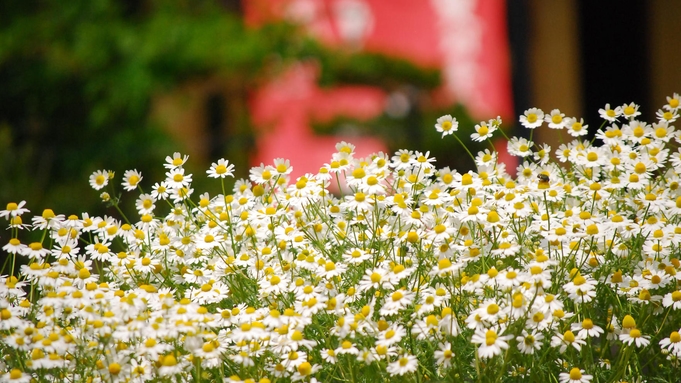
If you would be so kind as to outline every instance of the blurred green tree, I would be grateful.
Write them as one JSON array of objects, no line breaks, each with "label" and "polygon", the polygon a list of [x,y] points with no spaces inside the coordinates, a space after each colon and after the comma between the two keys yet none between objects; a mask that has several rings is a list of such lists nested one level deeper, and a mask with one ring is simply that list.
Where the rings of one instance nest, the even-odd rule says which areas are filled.
[{"label": "blurred green tree", "polygon": [[[168,154],[172,145],[148,117],[153,95],[170,89],[187,79],[210,75],[238,79],[243,83],[252,82],[270,64],[295,55],[297,36],[291,26],[281,24],[255,29],[246,29],[239,17],[213,2],[151,1],[76,0],[67,2],[46,0],[37,3],[12,1],[0,4],[0,116],[0,174],[6,186],[0,189],[0,201],[28,199],[33,206],[52,206],[74,211],[90,207],[97,193],[85,193],[87,174],[97,168],[114,165],[122,169],[154,164]],[[83,198],[72,198],[76,192]]]}]

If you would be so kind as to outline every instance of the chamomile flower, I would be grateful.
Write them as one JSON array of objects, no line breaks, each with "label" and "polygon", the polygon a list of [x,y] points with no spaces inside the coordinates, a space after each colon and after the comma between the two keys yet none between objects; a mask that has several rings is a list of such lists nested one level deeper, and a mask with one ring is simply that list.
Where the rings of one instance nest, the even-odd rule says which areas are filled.
[{"label": "chamomile flower", "polygon": [[634,103],[629,103],[631,104],[625,104],[621,106],[622,115],[626,118],[628,119],[632,119],[640,115],[641,113],[639,110],[639,105],[638,105]]},{"label": "chamomile flower", "polygon": [[42,259],[51,253],[48,248],[44,248],[40,242],[31,242],[28,246],[23,248],[22,254],[27,257],[31,259]]},{"label": "chamomile flower", "polygon": [[564,129],[568,123],[565,118],[565,114],[560,112],[561,111],[557,109],[553,109],[549,114],[545,115],[544,119],[548,123],[548,127],[552,129]]},{"label": "chamomile flower", "polygon": [[542,333],[535,330],[531,333],[529,333],[525,330],[523,330],[521,336],[516,337],[517,345],[518,349],[524,354],[533,354],[537,351],[541,349],[542,345],[542,341],[544,337]]},{"label": "chamomile flower", "polygon": [[513,335],[499,335],[499,332],[493,329],[483,329],[485,328],[476,330],[471,339],[471,342],[479,345],[477,350],[481,359],[488,359],[501,354],[503,350],[509,349],[508,340],[512,339]]},{"label": "chamomile flower", "polygon": [[[578,303],[587,303],[592,301],[596,295],[596,291],[597,281],[589,277],[585,277],[580,274],[578,274],[574,279],[563,286],[563,288],[567,293],[569,298]],[[586,228],[588,230],[592,225]]]},{"label": "chamomile flower", "polygon": [[4,217],[9,220],[11,218],[19,216],[30,211],[24,207],[27,201],[22,201],[19,203],[11,202],[6,205],[6,209],[0,211],[0,218]]},{"label": "chamomile flower", "polygon": [[175,203],[179,203],[190,198],[194,190],[193,188],[189,188],[188,186],[184,186],[182,187],[176,188],[171,190],[171,194],[170,197],[174,204]]},{"label": "chamomile flower", "polygon": [[185,174],[185,169],[180,167],[178,168],[174,168],[167,172],[166,173],[166,178],[165,182],[168,188],[177,190],[184,187],[188,187],[192,181],[192,174]]},{"label": "chamomile flower", "polygon": [[392,376],[396,376],[397,375],[401,376],[415,371],[418,367],[418,361],[416,357],[412,355],[408,354],[404,354],[399,356],[397,360],[389,364],[387,368],[387,372]]},{"label": "chamomile flower", "polygon": [[673,310],[677,310],[681,309],[681,291],[678,290],[665,294],[662,303],[665,308],[671,307]]},{"label": "chamomile flower", "polygon": [[520,137],[513,137],[508,141],[507,147],[508,153],[512,155],[521,157],[525,157],[529,156],[533,154],[531,149],[534,144],[530,141],[524,138]]},{"label": "chamomile flower", "polygon": [[454,352],[450,343],[446,342],[444,343],[440,343],[437,350],[433,353],[436,361],[436,365],[437,365],[443,368],[447,368],[452,365],[452,361],[455,356]]},{"label": "chamomile flower", "polygon": [[140,215],[151,214],[155,208],[155,204],[156,200],[151,194],[141,194],[136,201],[135,205],[137,210]]},{"label": "chamomile flower", "polygon": [[436,307],[440,307],[446,299],[449,299],[450,295],[448,291],[442,287],[435,289],[431,287],[426,287],[423,291],[419,304],[420,306],[417,312],[418,315],[422,315],[427,314],[433,311]]},{"label": "chamomile flower", "polygon": [[519,119],[520,123],[526,128],[530,129],[534,129],[541,126],[544,121],[544,113],[541,109],[535,108],[531,108],[526,110],[523,115]]},{"label": "chamomile flower", "polygon": [[19,369],[15,368],[10,370],[5,374],[2,375],[0,380],[7,382],[14,383],[30,383],[33,379],[32,375],[24,372]]},{"label": "chamomile flower", "polygon": [[175,152],[172,156],[166,156],[165,160],[164,167],[171,170],[176,168],[181,167],[185,164],[189,157],[188,155],[183,155],[179,152]]},{"label": "chamomile flower", "polygon": [[666,96],[667,104],[663,106],[664,109],[674,111],[672,110],[677,110],[681,104],[681,97],[678,93],[674,93],[673,96]]},{"label": "chamomile flower", "polygon": [[415,164],[418,164],[419,168],[423,171],[434,169],[434,163],[436,159],[434,157],[430,157],[430,152],[423,153],[416,150],[415,155]]},{"label": "chamomile flower", "polygon": [[371,269],[366,269],[365,273],[363,277],[360,281],[358,287],[357,285],[357,290],[361,292],[368,290],[372,288],[377,289],[383,288],[384,289],[388,289],[393,287],[393,283],[387,275],[387,270],[380,268],[375,268]]},{"label": "chamomile flower", "polygon": [[662,339],[659,343],[660,347],[665,350],[677,356],[681,357],[681,328],[677,331],[672,331],[669,337]]},{"label": "chamomile flower", "polygon": [[229,163],[226,159],[219,159],[216,163],[212,163],[211,168],[207,171],[208,177],[213,178],[218,178],[233,177],[234,165]]},{"label": "chamomile flower", "polygon": [[443,137],[447,135],[452,134],[458,130],[458,126],[459,124],[457,120],[450,115],[444,115],[437,119],[435,126],[436,132],[441,132]]},{"label": "chamomile flower", "polygon": [[648,346],[650,343],[650,337],[642,334],[640,330],[636,328],[633,328],[628,331],[623,332],[619,335],[619,339],[624,343],[628,345],[634,345],[639,348]]},{"label": "chamomile flower", "polygon": [[624,136],[624,138],[633,143],[640,144],[646,140],[649,141],[653,134],[653,130],[651,126],[642,121],[634,120],[629,122],[629,124],[622,127],[622,133]]},{"label": "chamomile flower", "polygon": [[578,351],[580,351],[582,347],[586,342],[582,336],[576,335],[571,331],[567,329],[563,334],[557,333],[552,337],[551,342],[551,346],[554,347],[559,348],[560,353],[564,353],[568,347],[572,346]]},{"label": "chamomile flower", "polygon": [[281,158],[276,158],[273,165],[276,173],[277,174],[281,176],[290,174],[293,171],[293,167],[291,165],[289,160]]},{"label": "chamomile flower", "polygon": [[340,153],[344,153],[344,154],[352,156],[354,154],[356,146],[350,143],[343,141],[336,143],[335,147],[339,154]]},{"label": "chamomile flower", "polygon": [[504,315],[504,312],[494,299],[488,299],[476,310],[471,313],[471,315],[475,315],[488,322],[489,323],[496,323],[497,320]]},{"label": "chamomile flower", "polygon": [[578,137],[583,136],[588,134],[587,127],[588,129],[588,125],[584,125],[584,119],[568,118],[566,120],[566,127],[568,134],[574,137]]},{"label": "chamomile flower", "polygon": [[275,168],[270,165],[265,165],[261,163],[261,165],[256,167],[251,168],[249,172],[249,179],[257,184],[263,184],[271,181],[275,178],[276,174]]},{"label": "chamomile flower", "polygon": [[600,117],[610,122],[615,122],[622,114],[622,108],[619,106],[614,108],[614,109],[610,107],[610,104],[606,104],[604,108],[599,109],[599,113]]},{"label": "chamomile flower", "polygon": [[372,253],[364,249],[354,247],[347,250],[343,255],[343,261],[350,264],[360,264],[372,258]]},{"label": "chamomile flower", "polygon": [[327,349],[329,348],[321,350],[321,354],[322,360],[326,362],[331,364],[335,364],[338,360],[334,349]]},{"label": "chamomile flower", "polygon": [[139,173],[136,169],[132,170],[127,170],[124,174],[122,185],[126,191],[131,191],[137,188],[139,183],[143,178],[140,172]]},{"label": "chamomile flower", "polygon": [[543,166],[547,164],[550,158],[551,147],[547,144],[542,144],[537,147],[537,148],[533,155],[534,160],[539,164]]},{"label": "chamomile flower", "polygon": [[405,309],[407,306],[411,305],[415,296],[413,292],[406,290],[398,290],[389,295],[384,304],[380,310],[380,314],[387,316],[397,314],[401,310]]},{"label": "chamomile flower", "polygon": [[68,259],[72,259],[78,255],[80,249],[75,241],[66,241],[63,245],[58,243],[55,245],[51,251],[52,255],[57,259],[61,259],[64,258]]},{"label": "chamomile flower", "polygon": [[349,354],[354,355],[358,355],[359,353],[359,349],[355,346],[353,342],[349,340],[344,340],[337,349],[334,350],[336,355]]},{"label": "chamomile flower", "polygon": [[152,192],[150,194],[151,197],[157,200],[164,200],[168,198],[170,194],[170,189],[168,185],[164,180],[163,182],[159,183],[155,183],[152,188]]},{"label": "chamomile flower", "polygon": [[[476,157],[475,162],[478,167],[494,165],[497,161],[498,154],[496,152],[492,152],[488,149],[484,149],[486,150],[478,152]],[[445,184],[449,185],[453,179],[453,174],[457,174],[448,168],[440,169],[440,176]],[[451,174],[449,179],[445,178],[447,174]]]},{"label": "chamomile flower", "polygon": [[679,116],[677,110],[667,110],[661,109],[656,112],[656,118],[657,116],[659,122],[661,123],[670,124],[677,120]]},{"label": "chamomile flower", "polygon": [[481,142],[492,137],[493,132],[497,130],[497,125],[489,124],[483,121],[478,124],[476,124],[474,128],[476,132],[470,135],[473,141]]},{"label": "chamomile flower", "polygon": [[577,367],[573,367],[569,372],[563,372],[559,374],[560,383],[586,383],[590,382],[594,376],[585,374],[585,371]]},{"label": "chamomile flower", "polygon": [[592,320],[587,318],[580,323],[573,323],[571,326],[572,331],[577,333],[578,336],[582,338],[593,337],[598,337],[604,333],[604,330],[600,327],[594,324]]},{"label": "chamomile flower", "polygon": [[109,178],[110,172],[106,170],[98,170],[90,175],[89,182],[92,188],[96,190],[100,190],[108,185]]},{"label": "chamomile flower", "polygon": [[390,327],[384,331],[380,332],[378,336],[375,344],[378,346],[382,346],[389,347],[398,343],[407,335],[406,329],[400,325],[395,325],[397,326]]},{"label": "chamomile flower", "polygon": [[415,163],[414,152],[409,150],[402,149],[397,151],[391,158],[391,165],[397,170],[406,170],[412,167]]},{"label": "chamomile flower", "polygon": [[175,353],[169,353],[159,357],[161,366],[158,369],[158,374],[164,377],[171,377],[182,372],[186,367],[190,363],[183,359],[178,360],[174,354]]}]

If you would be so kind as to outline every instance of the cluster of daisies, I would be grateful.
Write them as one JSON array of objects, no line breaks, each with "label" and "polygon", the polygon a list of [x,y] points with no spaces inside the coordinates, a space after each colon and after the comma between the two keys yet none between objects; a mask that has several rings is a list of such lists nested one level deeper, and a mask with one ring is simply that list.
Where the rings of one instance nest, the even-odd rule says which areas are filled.
[{"label": "cluster of daisies", "polygon": [[[550,161],[551,147],[533,144],[532,138],[511,137],[507,151],[521,159],[515,177],[510,176],[494,151],[479,152],[475,159],[477,169],[463,174],[448,168],[437,169],[430,154],[400,149],[393,157],[380,152],[365,158],[356,157],[353,144],[343,142],[319,172],[291,179],[291,163],[282,159],[250,169],[249,180],[237,180],[231,193],[193,197],[192,176],[184,170],[187,157],[177,153],[166,158],[166,178],[143,193],[139,171],[126,171],[120,184],[127,191],[138,191],[135,222],[107,216],[61,215],[48,209],[24,224],[25,202],[8,204],[0,213],[9,223],[9,238],[1,249],[9,255],[0,286],[0,381],[62,380],[72,382],[219,381],[232,382],[347,381],[368,382],[389,380],[508,381],[519,379],[568,382],[622,381],[646,377],[672,381],[681,357],[681,264],[679,260],[681,237],[681,134],[671,125],[677,118],[681,97],[673,95],[651,125],[639,120],[639,105],[631,104],[600,111],[605,121],[596,134],[602,145],[582,139],[588,128],[582,120],[530,108],[519,120],[527,128],[566,129],[575,140],[561,145],[555,153],[559,163]],[[114,187],[115,173],[103,169],[91,175],[90,184],[96,191]],[[501,118],[477,124],[472,139],[483,141],[500,129]],[[222,183],[233,174],[233,165],[219,159],[206,173]],[[442,116],[434,127],[445,136],[457,132],[459,123],[450,116]],[[41,241],[22,243],[22,231],[38,231]],[[101,191],[102,199],[118,206],[113,193]]]}]

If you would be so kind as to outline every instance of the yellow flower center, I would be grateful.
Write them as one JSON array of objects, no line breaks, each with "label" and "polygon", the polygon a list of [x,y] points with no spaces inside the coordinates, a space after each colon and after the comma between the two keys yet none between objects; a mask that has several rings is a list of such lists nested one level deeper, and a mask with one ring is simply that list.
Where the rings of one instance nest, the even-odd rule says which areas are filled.
[{"label": "yellow flower center", "polygon": [[670,337],[670,341],[673,343],[677,343],[681,342],[681,334],[678,332],[675,331],[671,333]]},{"label": "yellow flower center", "polygon": [[[139,180],[140,180],[138,176],[134,175],[133,175],[129,177],[128,183],[133,186],[138,184]],[[120,366],[119,367],[120,369]]]},{"label": "yellow flower center", "polygon": [[177,360],[173,354],[169,354],[163,357],[162,365],[166,367],[172,367],[176,365],[177,365]]},{"label": "yellow flower center", "polygon": [[115,362],[109,365],[109,372],[113,375],[117,375],[120,373],[121,369],[121,365]]},{"label": "yellow flower center", "polygon": [[488,306],[487,311],[488,314],[493,315],[497,314],[499,312],[500,308],[499,306],[493,303]]},{"label": "yellow flower center", "polygon": [[374,185],[378,184],[378,180],[377,177],[373,176],[370,176],[367,180],[367,184],[370,186],[374,186]]},{"label": "yellow flower center", "polygon": [[582,327],[585,329],[591,329],[595,326],[594,325],[591,319],[584,319],[582,323]]},{"label": "yellow flower center", "polygon": [[449,268],[452,264],[450,260],[446,258],[445,258],[438,260],[438,267],[440,270]]},{"label": "yellow flower center", "polygon": [[633,317],[629,315],[626,315],[623,320],[622,323],[622,327],[626,329],[633,329],[636,325],[636,323]]},{"label": "yellow flower center", "polygon": [[10,372],[9,376],[10,380],[17,380],[21,378],[22,376],[23,375],[21,370],[17,369],[12,369]]},{"label": "yellow flower center", "polygon": [[497,336],[496,332],[492,330],[488,330],[486,333],[486,345],[489,346],[493,345],[496,342]]},{"label": "yellow flower center", "polygon": [[576,367],[575,367],[571,369],[569,375],[571,380],[581,380],[582,378],[582,374],[580,369]]},{"label": "yellow flower center", "polygon": [[410,155],[407,153],[402,153],[400,156],[400,158],[401,162],[406,163],[408,163],[410,159]]},{"label": "yellow flower center", "polygon": [[673,302],[677,302],[681,301],[681,291],[674,291],[673,293],[672,291],[671,297]]},{"label": "yellow flower center", "polygon": [[310,363],[308,362],[302,362],[297,368],[298,371],[300,375],[305,376],[309,375],[312,371],[312,367]]},{"label": "yellow flower center", "polygon": [[393,293],[391,297],[394,302],[401,300],[403,298],[403,294],[399,291],[397,291]]},{"label": "yellow flower center", "polygon": [[403,367],[407,365],[409,361],[409,359],[405,357],[403,357],[399,359],[399,365]]}]

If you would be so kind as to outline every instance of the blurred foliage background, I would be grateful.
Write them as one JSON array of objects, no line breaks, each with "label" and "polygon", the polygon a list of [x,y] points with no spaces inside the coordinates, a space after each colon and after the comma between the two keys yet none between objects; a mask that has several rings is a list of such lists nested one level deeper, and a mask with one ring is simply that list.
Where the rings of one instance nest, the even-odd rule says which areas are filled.
[{"label": "blurred foliage background", "polygon": [[[280,73],[293,61],[314,60],[320,65],[320,85],[361,84],[377,86],[389,92],[407,89],[413,100],[408,112],[398,116],[387,114],[371,122],[334,121],[336,127],[352,123],[384,136],[392,150],[403,148],[431,151],[438,159],[438,166],[450,165],[462,169],[471,167],[453,140],[441,141],[433,128],[436,118],[443,114],[454,114],[463,121],[470,122],[463,107],[433,110],[423,96],[441,84],[438,70],[420,68],[407,61],[373,53],[349,52],[323,47],[295,26],[283,22],[252,28],[245,26],[236,2],[198,1],[45,0],[38,2],[7,1],[0,3],[0,178],[0,203],[26,200],[33,214],[40,214],[43,208],[51,208],[58,214],[110,214],[99,201],[99,193],[92,190],[87,183],[89,174],[98,169],[115,170],[119,185],[124,170],[134,168],[142,172],[147,191],[152,183],[163,179],[163,157],[183,149],[183,143],[174,141],[150,115],[154,98],[191,80],[206,79],[228,83],[234,91],[229,95],[246,101],[251,90]],[[248,154],[253,148],[253,131],[245,108],[232,120],[239,137],[230,145],[224,146],[225,153],[208,153],[211,161],[223,156],[236,164],[240,176],[246,177],[248,169]],[[190,162],[188,171],[203,174],[210,163]],[[195,184],[197,191],[211,191],[210,186],[201,184],[201,175]],[[334,127],[316,127],[320,134],[333,133]],[[473,123],[462,123],[462,129],[471,129]],[[128,210],[134,205],[134,198],[128,198]]]}]

